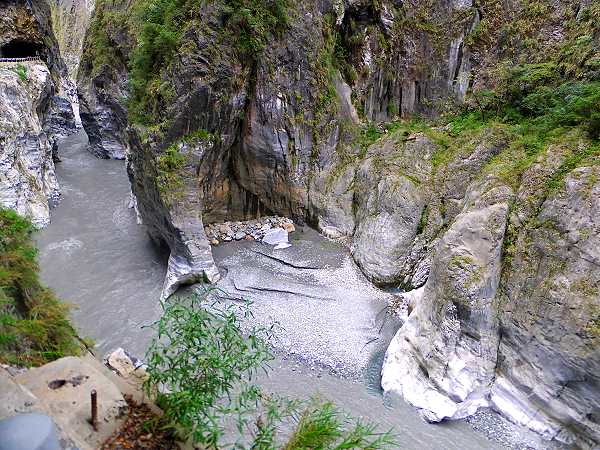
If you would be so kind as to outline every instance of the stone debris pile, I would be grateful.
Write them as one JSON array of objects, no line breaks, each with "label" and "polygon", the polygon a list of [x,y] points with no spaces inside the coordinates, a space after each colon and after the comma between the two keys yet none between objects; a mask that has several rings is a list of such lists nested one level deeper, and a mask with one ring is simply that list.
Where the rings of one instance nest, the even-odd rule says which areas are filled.
[{"label": "stone debris pile", "polygon": [[226,242],[246,240],[255,241],[262,241],[273,229],[282,229],[289,233],[295,232],[296,229],[292,220],[288,218],[277,216],[269,216],[247,221],[233,221],[216,224],[209,224],[204,227],[206,235],[213,246],[219,245],[222,242]]}]

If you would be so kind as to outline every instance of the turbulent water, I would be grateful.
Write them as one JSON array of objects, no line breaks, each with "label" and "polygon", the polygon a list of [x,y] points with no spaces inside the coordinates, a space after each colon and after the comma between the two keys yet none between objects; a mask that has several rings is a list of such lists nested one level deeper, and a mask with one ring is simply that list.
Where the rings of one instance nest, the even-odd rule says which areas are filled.
[{"label": "turbulent water", "polygon": [[96,159],[84,149],[88,138],[83,132],[65,139],[60,148],[61,162],[55,167],[62,194],[61,201],[52,212],[51,224],[37,236],[42,279],[63,299],[75,305],[73,318],[81,333],[94,338],[100,355],[120,345],[135,354],[143,354],[150,337],[150,330],[140,328],[160,316],[159,298],[166,269],[163,258],[156,250],[142,227],[137,225],[134,211],[129,208],[129,184],[122,161]]},{"label": "turbulent water", "polygon": [[[154,248],[143,227],[136,224],[135,212],[129,208],[129,184],[122,161],[96,159],[85,150],[87,140],[84,133],[65,139],[59,149],[62,162],[57,165],[57,173],[62,191],[62,199],[52,212],[52,223],[37,236],[43,280],[63,298],[76,306],[72,316],[81,334],[94,338],[99,355],[120,346],[137,355],[143,355],[152,334],[142,327],[155,320],[160,314],[159,297],[165,270],[165,256]],[[268,390],[304,398],[315,394],[331,400],[354,415],[371,418],[386,428],[395,427],[403,449],[456,449],[465,450],[503,448],[500,444],[491,441],[464,422],[457,422],[429,425],[422,421],[414,409],[400,401],[395,401],[393,407],[384,405],[383,397],[377,388],[380,354],[374,354],[368,372],[371,382],[363,383],[339,379],[320,369],[313,370],[303,364],[283,359],[277,361],[270,376],[260,381]]]}]

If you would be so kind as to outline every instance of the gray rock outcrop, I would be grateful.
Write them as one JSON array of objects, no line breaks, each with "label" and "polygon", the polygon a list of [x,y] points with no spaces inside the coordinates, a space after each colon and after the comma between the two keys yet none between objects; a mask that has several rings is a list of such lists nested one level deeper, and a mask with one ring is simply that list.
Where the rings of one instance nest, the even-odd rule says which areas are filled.
[{"label": "gray rock outcrop", "polygon": [[[500,297],[502,338],[499,347],[496,379],[491,392],[491,404],[516,422],[523,424],[550,438],[556,438],[571,445],[594,448],[600,427],[598,420],[600,381],[600,250],[600,169],[598,165],[578,167],[567,175],[560,188],[545,199],[537,198],[542,203],[532,214],[514,242],[515,250],[510,266],[503,276],[503,292]],[[532,180],[542,170],[539,166],[533,168],[528,175]]]},{"label": "gray rock outcrop", "polygon": [[35,225],[44,226],[49,222],[49,199],[56,199],[60,193],[54,172],[53,145],[56,140],[75,131],[75,122],[72,108],[61,87],[67,72],[52,30],[50,8],[46,2],[27,2],[19,0],[11,0],[0,5],[0,58],[6,51],[13,57],[39,57],[38,61],[0,62],[0,204],[31,218]]},{"label": "gray rock outcrop", "polygon": [[48,104],[53,94],[53,85],[50,72],[44,64],[36,63],[27,63],[22,66],[26,72],[24,80],[15,71],[16,66],[0,62],[0,204],[5,207],[12,208],[20,214],[31,218],[35,225],[43,226],[48,224],[50,219],[49,206],[49,199],[59,196],[59,187],[55,174],[51,144],[43,127],[46,117]]},{"label": "gray rock outcrop", "polygon": [[[413,302],[414,309],[388,349],[383,369],[383,389],[399,392],[429,420],[435,421],[472,414],[479,406],[491,406],[515,422],[524,425],[550,439],[555,439],[579,448],[596,448],[598,432],[596,413],[599,404],[597,368],[600,358],[598,329],[600,305],[598,270],[598,218],[599,198],[598,167],[584,165],[569,172],[556,188],[547,189],[548,178],[564,161],[557,149],[550,147],[545,157],[525,172],[519,190],[512,201],[508,190],[498,197],[499,188],[481,191],[476,196],[471,188],[466,198],[465,208],[454,220],[436,248],[430,274],[420,298]],[[492,195],[502,202],[489,209],[500,208],[496,217],[473,210],[469,221],[468,201],[483,202]]]},{"label": "gray rock outcrop", "polygon": [[488,406],[490,389],[495,375],[499,337],[498,309],[494,302],[500,281],[502,245],[512,193],[509,187],[495,184],[493,180],[486,180],[470,187],[462,210],[438,243],[427,283],[413,311],[390,345],[383,366],[382,386],[386,391],[395,390],[420,410],[426,419],[432,421],[462,418],[472,414],[481,406]]}]

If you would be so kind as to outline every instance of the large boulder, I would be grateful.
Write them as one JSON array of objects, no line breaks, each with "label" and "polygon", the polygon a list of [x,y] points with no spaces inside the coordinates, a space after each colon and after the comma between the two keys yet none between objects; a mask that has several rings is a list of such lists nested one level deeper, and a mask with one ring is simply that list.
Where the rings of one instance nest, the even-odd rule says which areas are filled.
[{"label": "large boulder", "polygon": [[357,171],[354,187],[355,197],[355,214],[357,225],[354,235],[353,246],[353,257],[366,275],[375,282],[381,284],[391,284],[403,279],[409,271],[407,265],[414,242],[420,230],[422,217],[432,188],[428,182],[431,176],[431,158],[436,146],[425,135],[419,134],[406,143],[403,135],[395,135],[385,141],[381,147],[372,148],[372,154],[361,163]]},{"label": "large boulder", "polygon": [[382,372],[382,385],[384,390],[397,392],[418,409],[428,421],[462,418],[472,414],[480,407],[489,405],[489,394],[495,374],[499,336],[498,308],[494,301],[500,280],[502,246],[512,190],[489,178],[470,187],[462,210],[439,243],[432,263],[431,272],[420,299],[406,322],[394,338],[386,354]]}]

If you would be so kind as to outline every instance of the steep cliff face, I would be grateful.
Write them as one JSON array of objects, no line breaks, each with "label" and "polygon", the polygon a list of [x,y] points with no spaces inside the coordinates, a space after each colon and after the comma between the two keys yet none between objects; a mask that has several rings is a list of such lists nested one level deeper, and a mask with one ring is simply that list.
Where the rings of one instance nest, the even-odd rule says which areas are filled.
[{"label": "steep cliff face", "polygon": [[170,268],[164,290],[167,296],[180,284],[218,277],[202,225],[227,219],[242,219],[273,213],[308,221],[329,237],[348,237],[355,261],[373,282],[420,290],[412,298],[411,315],[390,346],[384,367],[383,388],[398,391],[431,420],[465,417],[481,406],[491,406],[546,435],[587,448],[600,442],[598,426],[598,292],[595,217],[589,214],[598,199],[595,177],[598,154],[599,5],[593,2],[412,1],[257,2],[253,0],[223,0],[195,5],[173,0],[150,10],[142,0],[123,4],[99,3],[85,45],[86,51],[79,80],[85,122],[94,154],[116,157],[128,154],[128,168],[140,213],[152,236],[171,248]]},{"label": "steep cliff face", "polygon": [[66,70],[51,28],[49,6],[43,2],[8,1],[0,5],[1,18],[0,31],[0,57],[11,58],[39,57],[39,61],[15,62],[0,62],[0,120],[2,131],[0,138],[2,142],[0,178],[1,201],[4,206],[13,208],[23,215],[29,216],[36,225],[44,226],[49,220],[48,199],[58,197],[58,185],[55,178],[52,147],[55,140],[72,132],[76,127],[70,102],[61,93],[60,87],[66,75]]},{"label": "steep cliff face", "polygon": [[81,120],[88,136],[90,151],[98,157],[125,159],[125,130],[127,126],[127,113],[124,102],[127,95],[128,65],[130,54],[135,43],[130,35],[124,15],[130,13],[132,2],[120,2],[116,5],[107,6],[107,1],[96,2],[94,19],[87,30],[77,74],[77,85]]},{"label": "steep cliff face", "polygon": [[94,8],[94,0],[77,1],[69,0],[53,0],[50,4],[51,18],[53,30],[64,62],[67,68],[69,78],[74,81],[76,80],[83,49],[84,40]]},{"label": "steep cliff face", "polygon": [[49,224],[49,198],[56,198],[59,194],[58,184],[55,176],[51,145],[43,128],[47,106],[51,99],[54,87],[50,73],[44,64],[36,63],[27,63],[21,66],[20,74],[6,63],[0,63],[0,139],[0,203],[5,207],[12,208],[22,215],[31,218],[35,225],[42,226]]},{"label": "steep cliff face", "polygon": [[52,27],[60,50],[61,56],[66,66],[68,75],[62,79],[60,88],[63,96],[67,97],[71,105],[77,126],[81,127],[81,123],[76,83],[79,66],[83,50],[84,37],[89,25],[94,6],[94,0],[77,1],[67,0],[51,0],[50,5]]}]

